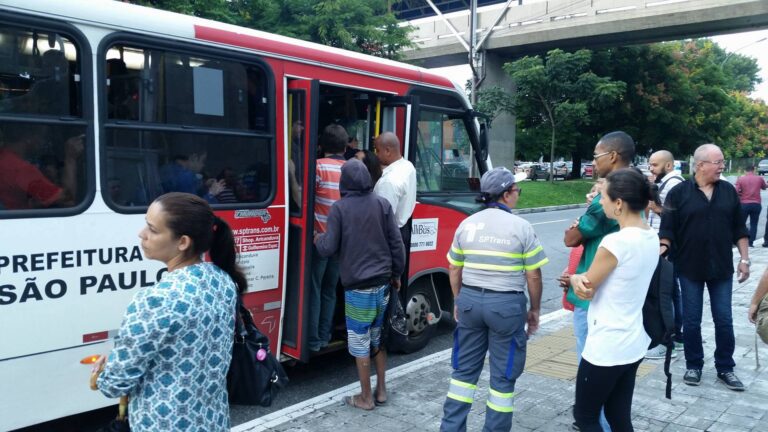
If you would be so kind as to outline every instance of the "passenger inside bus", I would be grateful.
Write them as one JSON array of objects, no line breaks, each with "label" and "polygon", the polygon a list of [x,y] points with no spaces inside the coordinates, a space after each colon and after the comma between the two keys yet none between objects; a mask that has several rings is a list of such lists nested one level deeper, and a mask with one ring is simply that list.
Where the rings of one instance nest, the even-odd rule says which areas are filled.
[{"label": "passenger inside bus", "polygon": [[67,207],[74,206],[77,195],[78,175],[82,175],[79,164],[84,148],[84,135],[75,135],[64,142],[64,159],[61,167],[60,184],[53,182],[37,167],[29,160],[40,159],[41,149],[49,134],[48,128],[41,126],[31,128],[21,124],[4,124],[0,130],[0,201],[5,209],[12,210],[57,206]]},{"label": "passenger inside bus", "polygon": [[124,61],[120,58],[114,58],[106,60],[106,72],[108,80],[107,103],[108,101],[108,117],[113,118],[127,120],[139,120],[139,110],[138,105],[139,97],[135,82],[138,78],[130,74]]},{"label": "passenger inside bus", "polygon": [[371,176],[372,182],[372,186],[375,186],[377,182],[382,176],[382,166],[380,161],[377,155],[373,152],[369,150],[361,150],[355,153],[355,157],[363,162]]},{"label": "passenger inside bus", "polygon": [[207,157],[207,152],[193,153],[188,156],[179,154],[174,156],[172,161],[164,166],[160,170],[160,176],[162,187],[165,193],[172,192],[182,192],[194,194],[203,197],[210,203],[218,203],[216,196],[224,189],[225,185],[224,180],[215,180],[203,183],[203,169],[205,165]]}]

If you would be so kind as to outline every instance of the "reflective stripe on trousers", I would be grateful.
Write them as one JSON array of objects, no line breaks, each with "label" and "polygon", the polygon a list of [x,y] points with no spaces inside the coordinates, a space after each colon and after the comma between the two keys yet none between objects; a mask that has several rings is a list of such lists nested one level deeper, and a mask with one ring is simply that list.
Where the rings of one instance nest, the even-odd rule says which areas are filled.
[{"label": "reflective stripe on trousers", "polygon": [[513,397],[514,399],[514,392],[502,393],[490,388],[487,403],[487,407],[496,411],[503,413],[512,413],[514,410]]},{"label": "reflective stripe on trousers", "polygon": [[477,388],[476,384],[466,383],[458,380],[452,379],[450,381],[450,385],[447,397],[458,401],[470,404],[472,403],[474,398],[474,394]]}]

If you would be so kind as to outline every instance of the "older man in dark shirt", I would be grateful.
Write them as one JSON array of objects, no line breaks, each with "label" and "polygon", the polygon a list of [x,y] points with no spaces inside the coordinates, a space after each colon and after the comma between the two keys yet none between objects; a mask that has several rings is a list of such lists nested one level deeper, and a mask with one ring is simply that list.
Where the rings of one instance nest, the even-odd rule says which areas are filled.
[{"label": "older man in dark shirt", "polygon": [[698,147],[694,154],[696,172],[694,178],[682,183],[670,191],[665,202],[660,229],[661,252],[672,247],[675,265],[682,290],[684,317],[683,327],[684,347],[687,371],[684,376],[684,382],[689,385],[699,385],[704,361],[701,333],[704,285],[708,289],[715,328],[715,364],[718,378],[729,389],[743,391],[744,387],[733,371],[735,364],[733,357],[735,342],[732,320],[733,244],[737,245],[741,256],[738,266],[738,281],[742,282],[749,277],[748,234],[742,218],[739,198],[734,187],[729,182],[719,180],[724,167],[724,158],[721,149],[711,143]]}]

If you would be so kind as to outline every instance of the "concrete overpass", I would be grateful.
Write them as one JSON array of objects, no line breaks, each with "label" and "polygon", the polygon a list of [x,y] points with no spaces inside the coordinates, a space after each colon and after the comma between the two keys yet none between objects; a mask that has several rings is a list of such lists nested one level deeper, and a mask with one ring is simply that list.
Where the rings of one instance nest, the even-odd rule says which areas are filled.
[{"label": "concrete overpass", "polygon": [[[500,21],[494,26],[483,48],[487,51],[509,58],[545,52],[554,48],[565,49],[587,47],[592,48],[654,42],[728,33],[768,27],[768,0],[549,0],[525,2],[521,5],[513,1],[507,9],[503,3],[479,9],[477,16],[478,38],[482,38],[498,17],[503,14]],[[437,16],[409,22],[417,29],[411,34],[418,48],[404,51],[406,59],[427,67],[439,67],[467,63],[467,52],[444,20]],[[462,38],[468,40],[470,21],[469,10],[444,16]]]},{"label": "concrete overpass", "polygon": [[[502,65],[506,62],[525,55],[540,54],[554,48],[571,49],[628,45],[715,35],[768,28],[768,0],[514,0],[504,3],[482,7],[477,10],[474,58],[475,69],[482,78],[482,86],[499,86],[512,92],[514,88],[511,81],[502,71]],[[468,10],[409,21],[417,30],[411,34],[418,48],[404,51],[407,60],[425,67],[439,67],[469,63],[471,16]],[[495,121],[490,133],[491,155],[494,164],[512,166],[515,152],[515,124],[513,115],[501,115]]]}]

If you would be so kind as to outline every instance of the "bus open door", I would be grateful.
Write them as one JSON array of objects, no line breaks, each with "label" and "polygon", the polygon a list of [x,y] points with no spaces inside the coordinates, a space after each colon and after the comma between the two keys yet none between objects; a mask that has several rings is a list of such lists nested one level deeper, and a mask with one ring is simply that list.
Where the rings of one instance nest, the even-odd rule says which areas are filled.
[{"label": "bus open door", "polygon": [[285,313],[283,318],[282,353],[292,358],[302,361],[308,361],[310,354],[307,343],[309,320],[309,294],[311,287],[311,262],[313,243],[313,217],[315,178],[313,166],[315,166],[318,130],[318,116],[315,102],[319,97],[319,80],[289,80],[288,85],[286,119],[288,138],[288,158],[289,209],[288,254],[286,265],[287,277],[285,299]]}]

